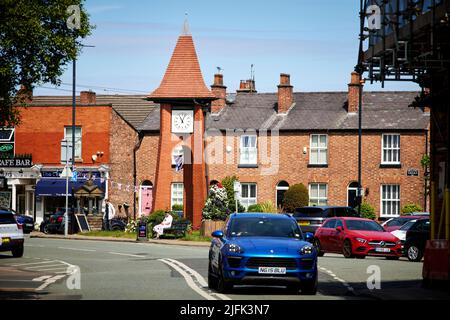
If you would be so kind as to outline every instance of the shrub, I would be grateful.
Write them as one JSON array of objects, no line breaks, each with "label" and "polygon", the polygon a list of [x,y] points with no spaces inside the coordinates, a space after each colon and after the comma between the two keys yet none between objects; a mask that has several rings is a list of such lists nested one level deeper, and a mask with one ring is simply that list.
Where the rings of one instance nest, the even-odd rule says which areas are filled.
[{"label": "shrub", "polygon": [[252,204],[254,205],[250,205],[247,209],[247,212],[262,212],[262,209],[260,205],[258,204]]},{"label": "shrub", "polygon": [[[377,218],[374,207],[369,204],[370,203],[364,202],[361,205],[361,217],[369,219],[374,220]],[[355,209],[358,213],[358,207],[357,207]]]},{"label": "shrub", "polygon": [[307,188],[303,184],[299,183],[301,184],[296,184],[289,187],[289,189],[285,192],[283,200],[283,210],[287,212],[294,212],[295,208],[307,206],[309,201],[309,197]]},{"label": "shrub", "polygon": [[259,205],[261,209],[261,212],[268,213],[276,213],[278,212],[277,208],[273,203],[273,202],[269,200],[259,204]]},{"label": "shrub", "polygon": [[[236,176],[229,176],[224,178],[221,182],[222,186],[226,189],[228,201],[228,205],[227,207],[230,211],[231,212],[236,212],[236,202],[234,190],[234,182],[239,180]],[[237,202],[238,204],[238,208],[239,212],[245,212],[245,207],[241,204],[239,200]]]},{"label": "shrub", "polygon": [[227,193],[226,189],[217,185],[210,186],[209,194],[204,207],[202,211],[202,216],[204,220],[225,220],[228,215],[229,215],[230,211],[228,208],[228,200]]},{"label": "shrub", "polygon": [[133,233],[137,232],[138,222],[138,220],[133,220],[132,218],[127,224],[125,228],[125,232],[128,233]]},{"label": "shrub", "polygon": [[407,203],[409,204],[404,205],[401,210],[402,214],[407,214],[415,212],[422,212],[423,210],[423,209],[420,205],[412,203]]},{"label": "shrub", "polygon": [[183,211],[183,205],[181,204],[175,204],[173,205],[172,206],[172,210],[175,211]]}]

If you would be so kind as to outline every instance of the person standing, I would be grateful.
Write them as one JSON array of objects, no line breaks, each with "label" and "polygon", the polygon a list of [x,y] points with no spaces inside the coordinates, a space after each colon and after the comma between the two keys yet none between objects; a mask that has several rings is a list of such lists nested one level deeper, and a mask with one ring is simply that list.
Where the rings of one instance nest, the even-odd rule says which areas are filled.
[{"label": "person standing", "polygon": [[103,218],[104,230],[110,231],[110,220],[114,218],[115,214],[115,209],[112,203],[106,197],[105,202],[105,206]]}]

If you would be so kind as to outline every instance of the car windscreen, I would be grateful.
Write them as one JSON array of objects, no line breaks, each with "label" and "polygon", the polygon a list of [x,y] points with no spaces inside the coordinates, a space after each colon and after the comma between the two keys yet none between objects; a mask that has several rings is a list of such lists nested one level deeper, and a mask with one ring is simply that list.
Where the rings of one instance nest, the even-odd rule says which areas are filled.
[{"label": "car windscreen", "polygon": [[0,213],[0,225],[7,224],[16,224],[16,221],[12,213]]},{"label": "car windscreen", "polygon": [[297,238],[301,238],[302,235],[300,230],[295,222],[289,219],[254,217],[234,218],[230,224],[229,233],[231,237],[271,237]]},{"label": "car windscreen", "polygon": [[409,221],[402,225],[402,227],[398,230],[406,231],[410,229],[414,223],[418,220],[409,220]]},{"label": "car windscreen", "polygon": [[394,226],[402,226],[409,221],[411,221],[411,219],[409,218],[396,218],[387,223],[387,226],[393,227]]},{"label": "car windscreen", "polygon": [[379,231],[383,232],[384,230],[378,223],[374,221],[356,220],[346,220],[346,223],[347,229],[351,230],[372,231]]},{"label": "car windscreen", "polygon": [[320,208],[314,208],[306,207],[304,208],[299,208],[295,209],[295,211],[293,215],[294,218],[322,218],[326,217],[326,211]]}]

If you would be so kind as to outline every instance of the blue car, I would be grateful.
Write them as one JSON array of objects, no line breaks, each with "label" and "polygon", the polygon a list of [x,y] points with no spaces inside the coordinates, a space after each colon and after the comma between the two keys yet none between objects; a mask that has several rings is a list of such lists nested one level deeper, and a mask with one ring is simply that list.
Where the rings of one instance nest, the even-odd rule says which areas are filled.
[{"label": "blue car", "polygon": [[295,219],[286,214],[256,213],[235,213],[230,215],[225,223],[224,231],[214,231],[209,253],[208,282],[208,287],[223,293],[231,290],[234,285],[256,284],[286,286],[292,292],[297,294],[300,289],[303,294],[316,294],[318,282],[317,277],[317,251],[311,243],[313,235],[308,233],[304,236]]}]

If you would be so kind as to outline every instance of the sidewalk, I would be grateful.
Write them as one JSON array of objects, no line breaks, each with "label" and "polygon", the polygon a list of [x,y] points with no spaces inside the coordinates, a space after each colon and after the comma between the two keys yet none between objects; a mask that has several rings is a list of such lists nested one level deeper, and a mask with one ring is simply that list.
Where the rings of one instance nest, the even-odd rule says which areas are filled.
[{"label": "sidewalk", "polygon": [[30,238],[60,239],[79,240],[103,241],[118,242],[124,242],[148,244],[153,244],[176,245],[182,246],[205,247],[209,247],[211,243],[207,242],[191,241],[187,241],[175,239],[157,239],[159,240],[150,239],[147,241],[139,241],[132,239],[119,238],[109,237],[105,237],[85,236],[78,234],[68,235],[66,238],[64,235],[46,234],[39,232],[34,231],[30,233]]}]

